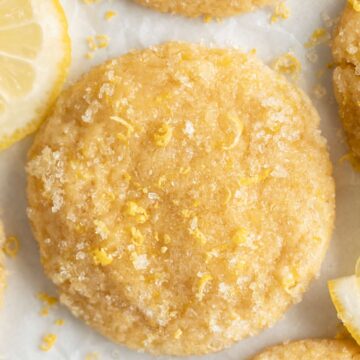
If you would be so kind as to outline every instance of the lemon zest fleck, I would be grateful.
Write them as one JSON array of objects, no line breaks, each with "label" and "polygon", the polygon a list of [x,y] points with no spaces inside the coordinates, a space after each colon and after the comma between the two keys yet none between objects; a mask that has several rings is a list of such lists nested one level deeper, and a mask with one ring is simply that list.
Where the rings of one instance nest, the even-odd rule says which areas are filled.
[{"label": "lemon zest fleck", "polygon": [[122,125],[126,128],[127,132],[127,137],[129,137],[135,130],[134,128],[129,122],[122,118],[118,116],[110,116],[110,119]]},{"label": "lemon zest fleck", "polygon": [[37,298],[46,305],[51,306],[49,307],[56,305],[58,302],[58,298],[54,296],[49,295],[44,292],[40,292],[37,294]]},{"label": "lemon zest fleck", "polygon": [[178,329],[177,330],[174,334],[174,338],[176,339],[179,339],[183,333],[183,332],[180,328]]},{"label": "lemon zest fleck", "polygon": [[254,185],[260,183],[268,178],[272,170],[270,169],[265,169],[258,175],[250,177],[244,177],[237,180],[239,186],[243,186]]},{"label": "lemon zest fleck", "polygon": [[244,228],[238,228],[235,232],[232,238],[232,240],[236,245],[242,244],[246,242],[248,238],[248,231]]},{"label": "lemon zest fleck", "polygon": [[154,140],[156,145],[160,147],[166,147],[169,143],[171,140],[173,133],[173,128],[168,125],[169,124],[164,123],[156,132],[154,135]]},{"label": "lemon zest fleck", "polygon": [[226,117],[229,122],[234,126],[234,137],[232,141],[229,145],[223,146],[223,149],[227,151],[233,149],[238,143],[242,134],[244,129],[244,125],[242,121],[240,119],[237,114],[233,113],[228,113]]},{"label": "lemon zest fleck", "polygon": [[107,266],[111,264],[113,262],[113,258],[111,254],[108,254],[105,248],[99,248],[92,251],[93,259],[95,265]]},{"label": "lemon zest fleck", "polygon": [[164,244],[170,244],[171,242],[171,237],[167,234],[165,234],[164,237]]},{"label": "lemon zest fleck", "polygon": [[148,220],[149,216],[146,210],[137,204],[133,201],[127,201],[125,205],[125,209],[124,211],[126,215],[134,217],[138,223],[144,223]]},{"label": "lemon zest fleck", "polygon": [[206,287],[213,279],[212,275],[208,273],[202,275],[198,283],[198,291],[196,295],[196,297],[200,302],[203,299]]},{"label": "lemon zest fleck", "polygon": [[54,322],[55,325],[59,326],[63,326],[65,322],[65,320],[63,319],[56,319]]},{"label": "lemon zest fleck", "polygon": [[107,10],[104,16],[105,20],[109,21],[116,16],[117,16],[117,12],[112,10],[109,10],[108,12]]},{"label": "lemon zest fleck", "polygon": [[142,245],[144,241],[144,237],[140,230],[135,227],[131,227],[130,230],[131,235],[132,239],[132,241],[135,245],[140,246]]},{"label": "lemon zest fleck", "polygon": [[98,35],[96,35],[97,45],[100,48],[107,48],[109,46],[110,40],[109,36],[108,35],[100,34]]}]

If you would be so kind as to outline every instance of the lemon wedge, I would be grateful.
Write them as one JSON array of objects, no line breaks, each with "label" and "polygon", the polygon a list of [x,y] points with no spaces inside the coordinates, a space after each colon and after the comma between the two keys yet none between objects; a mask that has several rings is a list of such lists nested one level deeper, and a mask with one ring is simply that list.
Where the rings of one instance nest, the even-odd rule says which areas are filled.
[{"label": "lemon wedge", "polygon": [[71,48],[66,19],[65,15],[59,0],[0,0],[0,150],[5,148],[36,130],[59,93],[66,78],[71,59]]},{"label": "lemon wedge", "polygon": [[358,279],[356,275],[351,276],[329,281],[328,285],[331,298],[336,309],[339,318],[355,340],[360,346],[360,287]]}]

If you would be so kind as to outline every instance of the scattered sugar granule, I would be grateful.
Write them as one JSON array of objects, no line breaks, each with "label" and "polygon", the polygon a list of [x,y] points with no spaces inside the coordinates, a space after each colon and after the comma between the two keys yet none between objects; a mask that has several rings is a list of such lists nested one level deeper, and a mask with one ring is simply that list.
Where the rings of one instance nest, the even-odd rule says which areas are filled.
[{"label": "scattered sugar granule", "polygon": [[52,348],[55,344],[57,340],[57,336],[54,334],[50,334],[52,333],[43,336],[41,345],[39,346],[40,350],[47,352],[48,351],[52,349]]},{"label": "scattered sugar granule", "polygon": [[108,10],[110,11],[106,11],[104,15],[104,19],[108,21],[109,21],[115,17],[117,16],[117,12],[116,11]]},{"label": "scattered sugar granule", "polygon": [[360,48],[354,45],[349,45],[351,46],[347,47],[346,51],[351,55],[354,55],[358,53],[359,49]]},{"label": "scattered sugar granule", "polygon": [[311,50],[306,53],[306,57],[310,63],[315,64],[318,60],[319,56],[318,55],[314,50]]},{"label": "scattered sugar granule", "polygon": [[192,122],[188,120],[185,123],[184,133],[190,138],[192,138],[194,134],[195,130]]},{"label": "scattered sugar granule", "polygon": [[360,0],[348,0],[349,3],[353,8],[356,12],[360,12]]},{"label": "scattered sugar granule", "polygon": [[289,75],[294,78],[297,78],[300,73],[302,69],[302,67],[300,61],[291,53],[287,53],[282,55],[273,62],[272,66],[274,70],[282,74]]},{"label": "scattered sugar granule", "polygon": [[284,1],[282,1],[277,4],[271,17],[270,20],[271,23],[275,23],[279,21],[280,20],[285,20],[289,18],[290,16],[290,9],[289,9]]},{"label": "scattered sugar granule", "polygon": [[325,28],[318,28],[314,30],[314,31],[307,42],[304,44],[305,48],[311,48],[316,46],[325,41],[329,38],[329,36]]},{"label": "scattered sugar granule", "polygon": [[95,232],[102,238],[100,239],[106,240],[108,237],[110,232],[108,228],[104,222],[97,220],[95,220],[94,222],[95,228]]},{"label": "scattered sugar granule", "polygon": [[133,265],[136,270],[142,270],[146,269],[149,264],[149,262],[147,258],[147,255],[145,254],[138,255],[134,252],[131,256]]},{"label": "scattered sugar granule", "polygon": [[319,84],[318,84],[314,86],[313,92],[314,94],[317,99],[320,99],[324,97],[327,93],[326,89],[323,85]]},{"label": "scattered sugar granule", "polygon": [[203,21],[204,23],[208,23],[212,22],[213,19],[212,16],[208,15],[206,15],[203,17]]},{"label": "scattered sugar granule", "polygon": [[4,245],[3,246],[3,250],[6,255],[13,258],[17,256],[18,253],[20,248],[20,244],[18,238],[15,236],[11,236],[7,238]]}]

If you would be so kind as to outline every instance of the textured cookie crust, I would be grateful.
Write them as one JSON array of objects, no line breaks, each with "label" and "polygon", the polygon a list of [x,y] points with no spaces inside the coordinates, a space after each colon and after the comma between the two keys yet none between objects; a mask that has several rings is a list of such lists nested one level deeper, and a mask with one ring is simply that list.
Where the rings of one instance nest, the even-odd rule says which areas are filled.
[{"label": "textured cookie crust", "polygon": [[326,144],[319,131],[319,117],[307,98],[302,92],[252,56],[235,50],[214,49],[182,43],[169,43],[150,49],[133,52],[95,68],[61,96],[53,114],[37,135],[29,156],[28,171],[29,216],[38,242],[45,271],[59,287],[62,301],[79,317],[114,341],[155,353],[178,354],[200,354],[217,351],[274,323],[292,303],[298,302],[314,276],[318,273],[333,229],[334,213],[334,186]]},{"label": "textured cookie crust", "polygon": [[340,114],[351,150],[356,159],[360,162],[360,12],[355,10],[350,4],[346,7],[334,36],[333,43],[333,53],[337,66],[334,72],[334,85],[336,97],[339,104]]},{"label": "textured cookie crust", "polygon": [[231,16],[239,13],[252,11],[257,8],[275,4],[277,0],[134,0],[137,2],[145,6],[163,12],[168,12],[176,14],[181,14],[190,17],[196,17],[204,15],[219,17]]},{"label": "textured cookie crust", "polygon": [[287,344],[275,346],[256,356],[252,360],[360,360],[360,347],[352,340],[330,340],[305,340],[293,342]]}]

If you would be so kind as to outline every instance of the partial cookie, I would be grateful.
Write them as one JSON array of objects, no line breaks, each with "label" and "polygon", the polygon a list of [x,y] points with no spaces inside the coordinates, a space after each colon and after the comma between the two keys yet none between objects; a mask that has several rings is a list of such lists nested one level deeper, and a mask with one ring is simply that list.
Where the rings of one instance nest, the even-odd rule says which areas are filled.
[{"label": "partial cookie", "polygon": [[95,68],[61,96],[53,113],[36,137],[27,166],[29,214],[40,249],[45,271],[59,287],[62,301],[79,317],[114,341],[155,353],[183,355],[207,353],[220,350],[275,323],[292,303],[298,302],[314,276],[318,274],[332,232],[334,220],[334,182],[325,140],[320,134],[318,115],[304,93],[249,54],[243,54],[236,50],[214,49],[182,43],[168,43],[146,50],[133,52]]},{"label": "partial cookie", "polygon": [[2,304],[4,290],[6,286],[6,274],[4,262],[4,258],[3,247],[5,243],[5,236],[3,226],[0,220],[0,304]]},{"label": "partial cookie", "polygon": [[360,360],[360,348],[353,340],[325,340],[305,340],[293,342],[273,347],[254,357],[252,360]]},{"label": "partial cookie", "polygon": [[340,109],[340,114],[351,150],[356,159],[360,162],[360,8],[358,12],[349,4],[345,10],[336,31],[333,42],[333,53],[337,66],[334,72],[334,84],[336,96]]},{"label": "partial cookie", "polygon": [[275,4],[277,0],[164,0],[134,0],[137,2],[150,8],[163,12],[167,12],[185,15],[185,16],[194,17],[205,15],[217,17],[222,17],[231,16],[239,13],[252,11],[257,8]]}]

